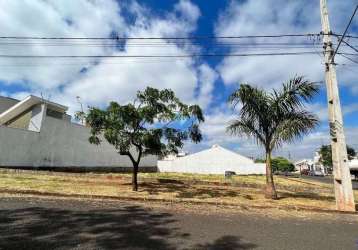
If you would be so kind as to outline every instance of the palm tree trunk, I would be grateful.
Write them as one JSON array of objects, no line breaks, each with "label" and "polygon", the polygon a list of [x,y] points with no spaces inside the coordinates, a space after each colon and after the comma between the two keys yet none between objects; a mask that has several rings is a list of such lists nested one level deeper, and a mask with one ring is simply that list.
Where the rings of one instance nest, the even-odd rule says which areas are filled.
[{"label": "palm tree trunk", "polygon": [[271,159],[271,152],[270,150],[266,150],[266,182],[265,197],[268,198],[274,199],[278,199],[277,194],[274,183],[272,170]]},{"label": "palm tree trunk", "polygon": [[140,164],[134,164],[133,166],[132,181],[132,190],[134,191],[138,191],[138,187],[137,176],[139,166],[138,165]]}]

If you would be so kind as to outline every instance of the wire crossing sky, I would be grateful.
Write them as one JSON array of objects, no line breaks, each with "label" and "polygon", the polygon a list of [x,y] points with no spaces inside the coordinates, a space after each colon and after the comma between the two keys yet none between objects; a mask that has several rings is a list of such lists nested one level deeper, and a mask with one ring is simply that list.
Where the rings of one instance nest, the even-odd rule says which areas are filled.
[{"label": "wire crossing sky", "polygon": [[[0,1],[0,95],[21,99],[30,94],[42,96],[68,106],[71,114],[80,109],[76,97],[80,96],[84,108],[91,106],[105,107],[111,99],[124,104],[134,97],[137,91],[149,86],[157,88],[171,88],[185,102],[199,104],[205,112],[206,120],[202,127],[204,141],[198,145],[186,145],[185,150],[194,152],[218,143],[248,156],[261,157],[263,152],[250,139],[232,137],[225,132],[228,122],[235,117],[234,111],[227,106],[227,96],[242,83],[248,83],[267,89],[278,88],[283,82],[296,75],[304,75],[309,81],[324,82],[323,49],[319,5],[319,1],[253,0],[193,1],[188,0],[98,1],[83,0],[69,1],[34,0],[30,1]],[[356,4],[353,0],[330,0],[328,4],[335,49],[340,45],[335,58],[343,108],[346,133],[348,144],[358,149],[358,106],[357,102],[358,90],[357,78],[358,68],[358,19],[353,18],[343,40],[341,40]],[[285,147],[275,155],[290,156],[294,159],[309,158],[320,144],[329,142],[328,131],[325,87],[323,83],[320,93],[306,108],[320,116],[321,124],[319,128],[301,141]]]}]

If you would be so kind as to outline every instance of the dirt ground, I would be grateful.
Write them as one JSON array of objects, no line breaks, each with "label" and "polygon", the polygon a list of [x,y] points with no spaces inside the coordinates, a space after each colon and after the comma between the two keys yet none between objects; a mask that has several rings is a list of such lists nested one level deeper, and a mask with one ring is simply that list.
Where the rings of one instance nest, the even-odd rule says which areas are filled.
[{"label": "dirt ground", "polygon": [[[27,171],[4,171],[0,172],[0,193],[21,193],[75,196],[91,196],[124,199],[150,200],[172,202],[183,202],[230,205],[245,207],[267,207],[317,209],[335,210],[335,204],[332,184],[298,178],[290,178],[275,176],[276,185],[279,193],[280,200],[269,200],[264,198],[263,190],[265,181],[264,176],[237,176],[231,179],[226,179],[218,175],[161,174],[157,173],[146,174],[142,173],[139,176],[139,192],[131,191],[130,174],[80,174]],[[354,191],[357,199],[358,191]]]}]

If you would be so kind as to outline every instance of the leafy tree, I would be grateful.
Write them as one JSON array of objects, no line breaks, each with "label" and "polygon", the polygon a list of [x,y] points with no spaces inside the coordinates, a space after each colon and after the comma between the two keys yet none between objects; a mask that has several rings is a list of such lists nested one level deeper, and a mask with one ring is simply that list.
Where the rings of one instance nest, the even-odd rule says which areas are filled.
[{"label": "leafy tree", "polygon": [[138,191],[137,175],[140,162],[142,157],[146,155],[155,155],[162,156],[172,153],[177,153],[178,149],[182,148],[185,140],[189,139],[196,143],[201,142],[202,136],[199,128],[199,124],[204,121],[202,110],[198,105],[187,105],[181,102],[175,95],[173,91],[168,89],[160,90],[148,86],[143,92],[137,91],[137,97],[133,102],[123,105],[113,102],[104,110],[97,108],[91,107],[87,114],[78,113],[77,117],[84,116],[87,124],[91,127],[90,133],[89,142],[95,144],[100,144],[103,137],[111,144],[112,144],[118,153],[129,157],[133,166],[132,185],[133,191]]},{"label": "leafy tree", "polygon": [[257,143],[264,147],[266,154],[266,187],[265,194],[267,198],[277,199],[277,192],[276,192],[273,178],[271,156],[273,150],[281,146],[286,142],[292,142],[313,130],[318,123],[318,118],[313,114],[305,110],[304,103],[312,99],[319,89],[317,84],[306,80],[302,77],[294,77],[282,85],[282,89],[267,92],[262,89],[245,84],[241,84],[239,89],[233,92],[229,98],[229,102],[234,106],[241,103],[242,107],[238,114],[238,118],[232,121],[227,129],[231,134],[238,135],[244,135],[255,138]]},{"label": "leafy tree", "polygon": [[294,164],[287,159],[283,157],[276,157],[272,159],[272,168],[273,172],[277,171],[286,172],[286,171],[290,172],[294,171]]},{"label": "leafy tree", "polygon": [[[332,154],[331,145],[322,145],[319,152],[321,157],[320,158],[320,162],[325,166],[329,167],[333,167],[332,158]],[[347,149],[348,159],[351,160],[356,156],[356,152],[355,152],[354,148],[351,147],[347,145]]]}]

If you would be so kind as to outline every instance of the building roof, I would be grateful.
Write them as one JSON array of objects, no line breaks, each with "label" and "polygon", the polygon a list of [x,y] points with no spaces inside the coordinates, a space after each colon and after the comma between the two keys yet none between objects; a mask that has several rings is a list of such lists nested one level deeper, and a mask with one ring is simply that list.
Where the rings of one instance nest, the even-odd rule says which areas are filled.
[{"label": "building roof", "polygon": [[59,112],[64,113],[68,110],[68,107],[52,102],[36,96],[30,95],[24,99],[8,109],[0,114],[0,125],[1,125],[9,121],[35,105],[43,103],[47,104],[51,109]]},{"label": "building roof", "polygon": [[295,162],[294,165],[307,164],[313,164],[313,163],[312,159],[302,159],[300,160]]},{"label": "building roof", "polygon": [[0,97],[0,114],[16,104],[17,103],[20,101],[9,97],[1,96]]},{"label": "building roof", "polygon": [[237,153],[220,146],[216,144],[211,147],[211,148],[192,154],[182,157],[179,158],[183,158],[189,159],[198,158],[206,158],[211,161],[212,157],[224,159],[229,159],[233,161],[237,161],[246,164],[251,164],[255,162],[251,159],[247,157],[241,155]]}]

